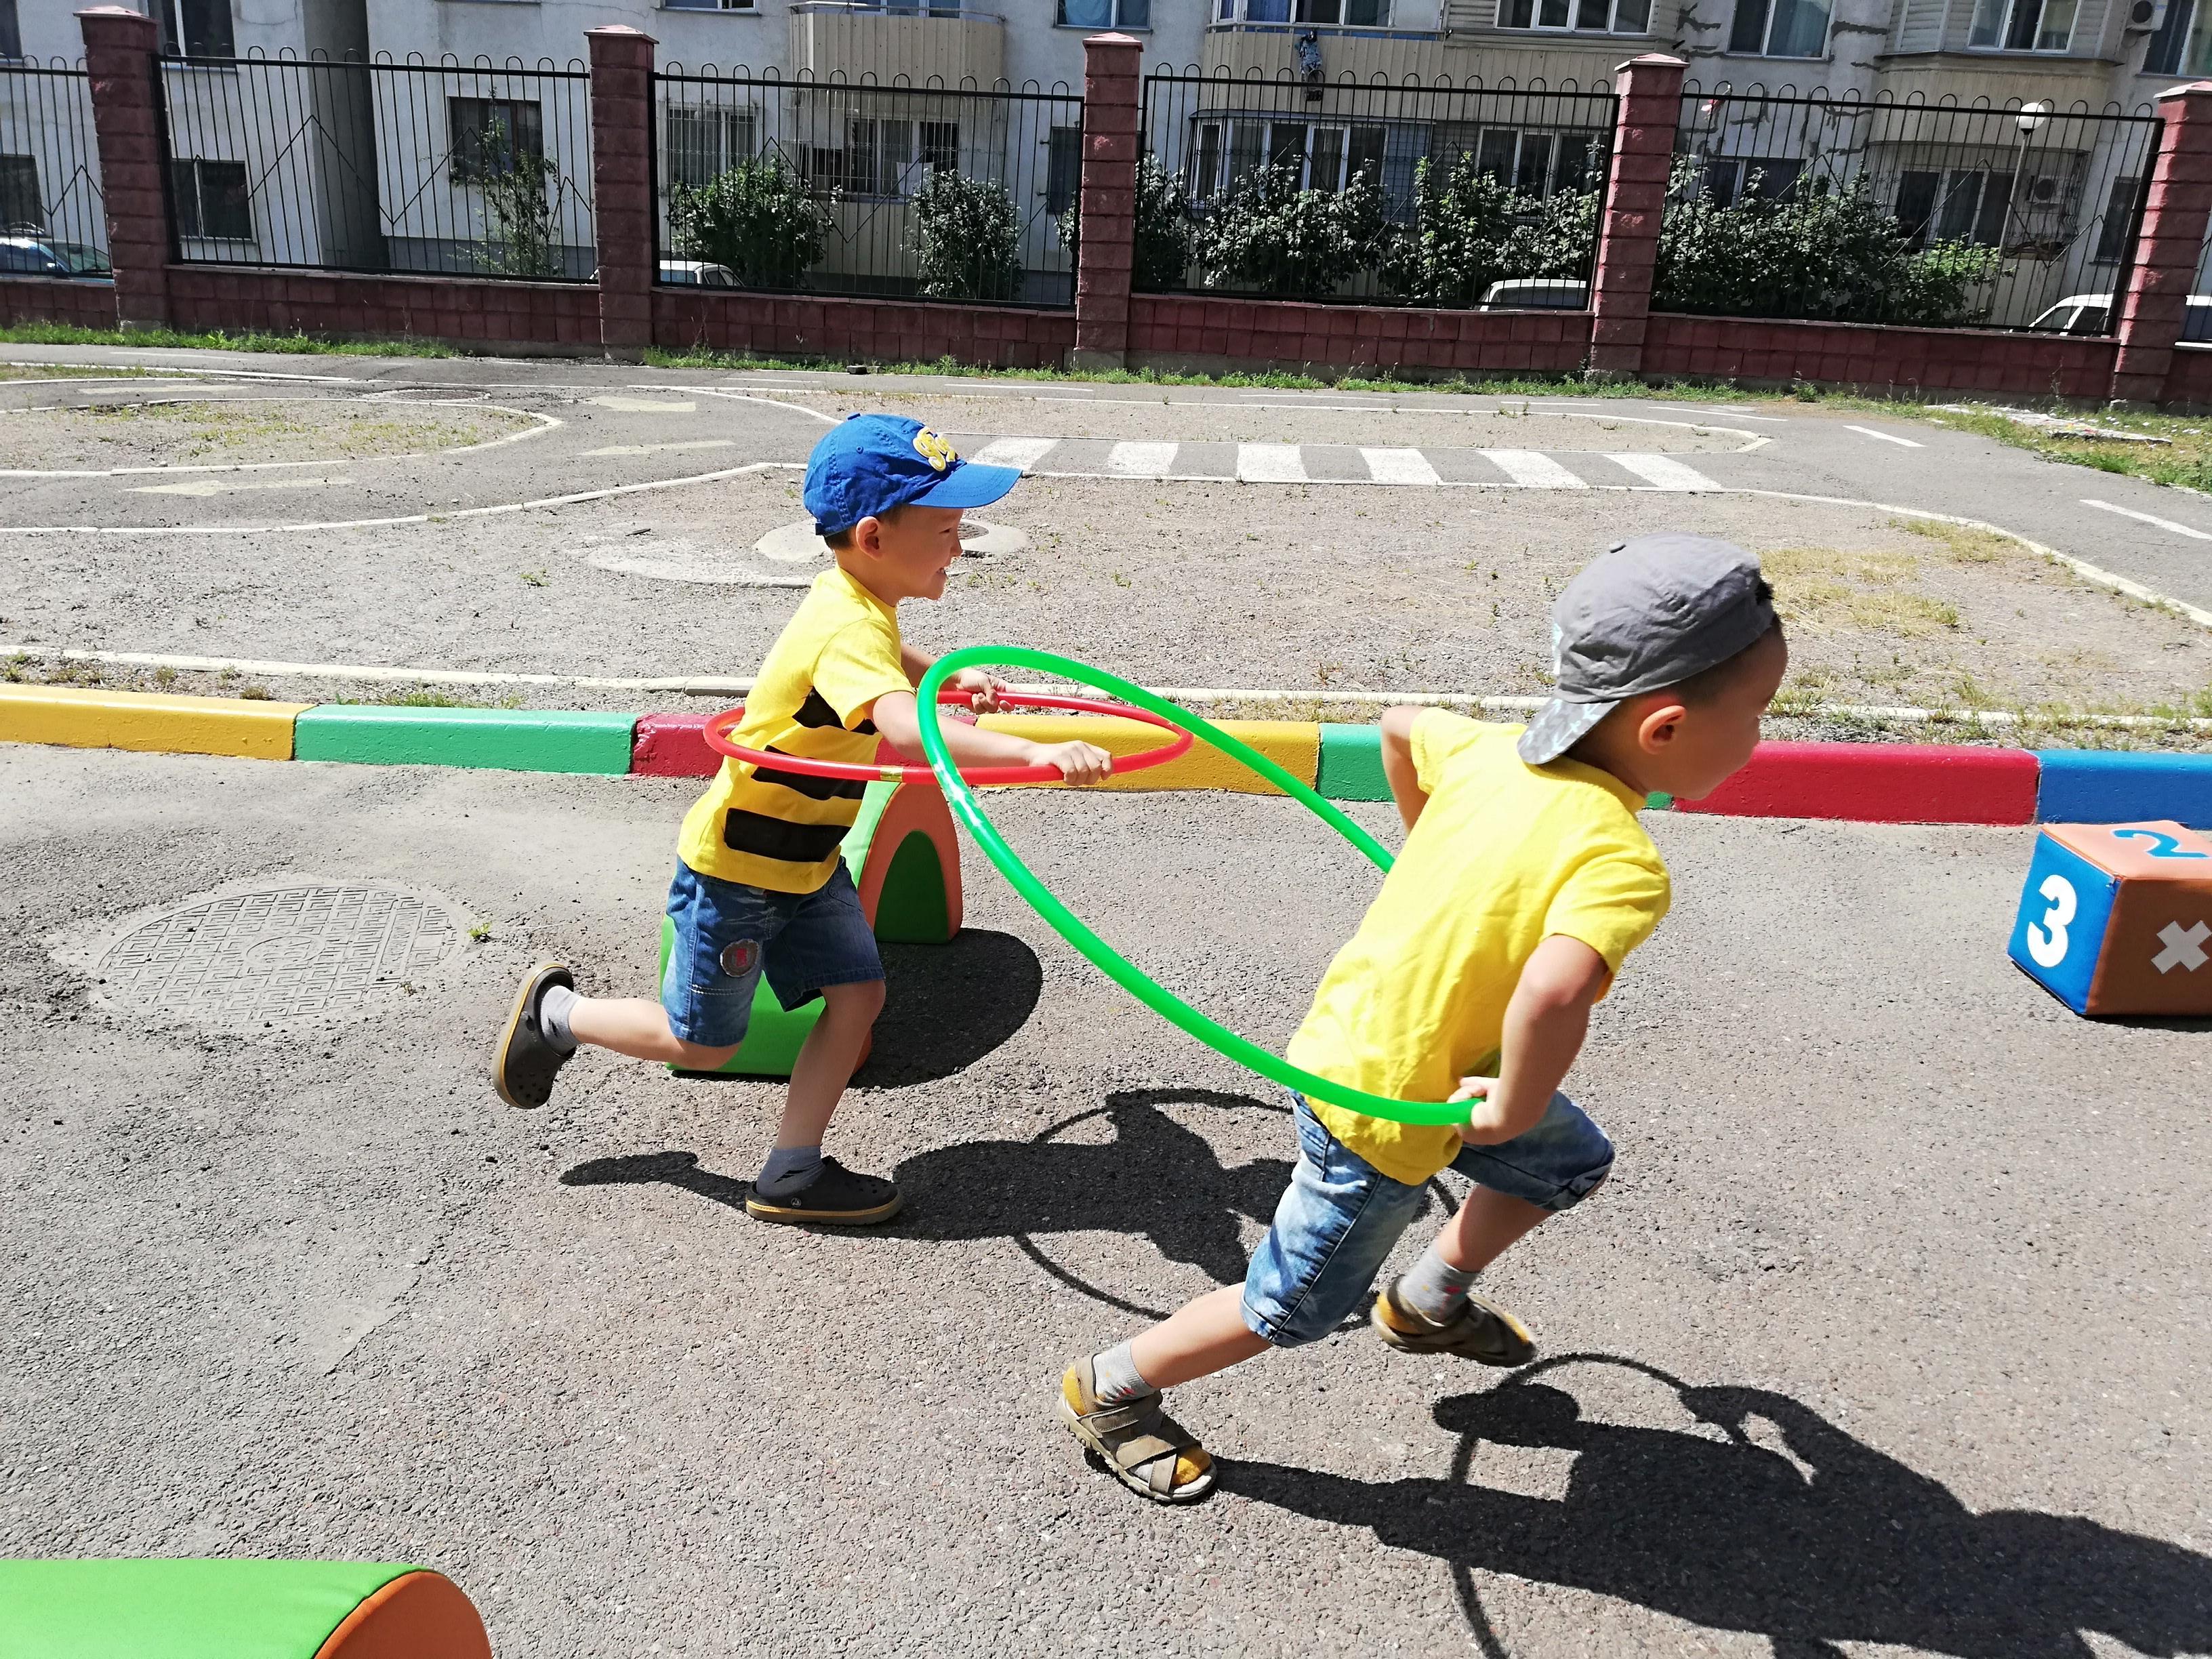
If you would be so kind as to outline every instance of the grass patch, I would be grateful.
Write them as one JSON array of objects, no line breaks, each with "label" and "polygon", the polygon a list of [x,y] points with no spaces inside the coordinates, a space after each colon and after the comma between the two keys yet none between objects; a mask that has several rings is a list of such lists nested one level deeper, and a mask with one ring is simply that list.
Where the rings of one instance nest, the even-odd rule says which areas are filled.
[{"label": "grass patch", "polygon": [[1911,554],[1882,550],[1793,546],[1763,552],[1760,562],[1776,587],[1777,606],[1784,619],[1902,637],[1923,637],[1960,627],[1960,616],[1955,605],[1904,588],[1920,571],[1920,561]]},{"label": "grass patch", "polygon": [[501,430],[513,430],[527,422],[488,411],[471,422],[360,412],[349,408],[315,411],[289,403],[211,400],[204,403],[98,404],[50,414],[45,418],[84,422],[94,439],[175,446],[173,460],[238,455],[241,452],[286,459],[326,459],[441,451],[484,441],[483,423]]},{"label": "grass patch", "polygon": [[2020,556],[2027,551],[2011,537],[1978,527],[1920,519],[1891,519],[1889,527],[1937,544],[1950,562],[1965,564],[1987,564]]},{"label": "grass patch", "polygon": [[104,330],[50,323],[24,323],[0,328],[0,343],[28,344],[133,346],[269,353],[447,358],[463,355],[452,346],[426,340],[355,341],[327,338],[302,333],[277,334],[248,331],[234,334],[226,331],[188,332],[167,329]]},{"label": "grass patch", "polygon": [[149,378],[151,372],[142,368],[71,364],[17,364],[0,363],[0,382],[38,380],[54,379],[103,379]]},{"label": "grass patch", "polygon": [[[2161,445],[2062,435],[2017,422],[1994,410],[1934,410],[1913,403],[1893,405],[1899,413],[1977,434],[2056,460],[2108,472],[2145,478],[2159,483],[2212,492],[2212,428],[2203,417],[2106,412],[2079,417],[2092,424],[2166,440]],[[2069,412],[2055,405],[2046,412],[2064,416]]]}]

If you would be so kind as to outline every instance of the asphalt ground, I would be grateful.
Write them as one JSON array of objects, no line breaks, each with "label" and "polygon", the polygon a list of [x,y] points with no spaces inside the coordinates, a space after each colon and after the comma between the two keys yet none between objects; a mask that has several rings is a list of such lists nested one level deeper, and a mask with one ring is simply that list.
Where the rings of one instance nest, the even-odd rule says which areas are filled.
[{"label": "asphalt ground", "polygon": [[[1294,1155],[1276,1091],[1177,1035],[1089,969],[971,854],[966,932],[952,946],[897,948],[877,1055],[838,1115],[834,1150],[902,1180],[910,1211],[880,1234],[836,1237],[751,1223],[738,1206],[778,1093],[587,1055],[543,1114],[511,1113],[486,1086],[484,1055],[520,970],[541,952],[573,961],[590,989],[645,987],[684,784],[20,749],[0,750],[0,1551],[17,1554],[247,1553],[414,1559],[451,1571],[483,1607],[502,1655],[1167,1652],[2065,1656],[2212,1653],[2212,1473],[2201,1337],[2212,1316],[2205,1026],[2091,1024],[2068,1014],[2003,958],[2032,832],[1655,817],[1677,909],[1602,1006],[1571,1086],[1620,1143],[1617,1177],[1491,1276],[1557,1363],[1521,1377],[1405,1359],[1356,1330],[1178,1392],[1176,1409],[1224,1459],[1224,1491],[1195,1510],[1157,1510],[1089,1468],[1049,1413],[1060,1365],[1242,1269]],[[1167,981],[1260,1041],[1280,1042],[1376,878],[1291,803],[1249,797],[996,795],[991,805],[1046,880]],[[232,881],[282,872],[428,889],[484,926],[448,969],[300,1028],[242,1034],[117,1012],[68,961],[122,917]]]}]

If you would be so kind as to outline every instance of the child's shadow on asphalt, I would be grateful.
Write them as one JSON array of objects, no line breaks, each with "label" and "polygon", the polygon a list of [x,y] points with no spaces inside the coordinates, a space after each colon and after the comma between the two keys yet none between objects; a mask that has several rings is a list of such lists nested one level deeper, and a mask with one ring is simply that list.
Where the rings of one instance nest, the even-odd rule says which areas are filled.
[{"label": "child's shadow on asphalt", "polygon": [[[1478,1597],[1475,1571],[1595,1591],[1707,1627],[1764,1634],[1778,1659],[1844,1659],[1843,1642],[1891,1644],[1971,1659],[2094,1659],[2082,1632],[2103,1632],[2143,1655],[2172,1656],[2212,1650],[2212,1558],[2081,1517],[2002,1510],[1976,1514],[1940,1482],[1867,1445],[1790,1396],[1748,1387],[1688,1387],[1638,1361],[1571,1354],[1544,1363],[1489,1392],[1444,1400],[1433,1409],[1439,1426],[1463,1436],[1450,1478],[1370,1482],[1275,1464],[1224,1462],[1223,1489],[1332,1524],[1370,1528],[1382,1543],[1450,1563],[1480,1652],[1492,1659],[1508,1655]],[[1585,1421],[1572,1394],[1529,1378],[1562,1364],[1620,1364],[1672,1384],[1692,1415],[1723,1430],[1726,1437]],[[1471,1483],[1474,1452],[1482,1443],[1571,1450],[1575,1460],[1561,1498],[1533,1498]],[[1756,1443],[1747,1431],[1755,1419],[1786,1452]]]}]

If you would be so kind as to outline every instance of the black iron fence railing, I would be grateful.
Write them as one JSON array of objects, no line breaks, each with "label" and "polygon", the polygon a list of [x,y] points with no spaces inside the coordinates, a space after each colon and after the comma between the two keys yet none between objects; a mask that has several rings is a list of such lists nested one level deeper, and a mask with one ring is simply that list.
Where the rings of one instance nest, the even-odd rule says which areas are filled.
[{"label": "black iron fence railing", "polygon": [[97,279],[109,275],[106,223],[88,74],[82,69],[57,63],[0,62],[0,276],[33,276]]}]

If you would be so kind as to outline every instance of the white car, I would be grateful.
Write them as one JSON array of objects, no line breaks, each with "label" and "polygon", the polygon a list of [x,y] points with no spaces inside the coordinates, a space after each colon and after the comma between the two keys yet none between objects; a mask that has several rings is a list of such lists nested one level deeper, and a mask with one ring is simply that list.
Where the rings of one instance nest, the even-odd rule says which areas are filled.
[{"label": "white car", "polygon": [[1504,280],[1492,284],[1483,294],[1477,307],[1481,310],[1544,308],[1581,309],[1588,305],[1588,286],[1583,282],[1570,279],[1525,278]]},{"label": "white car", "polygon": [[[2069,295],[2028,324],[2029,330],[2100,337],[2107,331],[2107,317],[2114,297],[2109,293]],[[2188,296],[2181,339],[2192,343],[2212,343],[2212,295],[2193,295]]]},{"label": "white car", "polygon": [[693,260],[664,260],[659,261],[658,281],[663,284],[736,288],[740,286],[734,273],[727,267],[719,264]]}]

